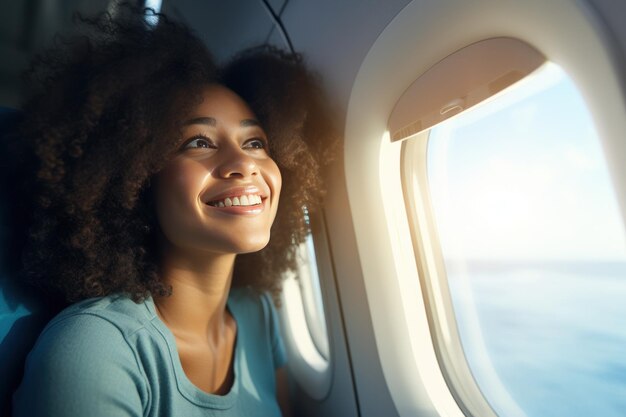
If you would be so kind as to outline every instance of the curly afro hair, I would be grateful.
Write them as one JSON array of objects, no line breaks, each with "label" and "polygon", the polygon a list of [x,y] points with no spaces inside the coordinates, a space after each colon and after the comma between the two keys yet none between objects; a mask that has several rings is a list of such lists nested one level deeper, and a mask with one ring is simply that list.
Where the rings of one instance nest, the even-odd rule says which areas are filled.
[{"label": "curly afro hair", "polygon": [[203,43],[188,28],[161,15],[155,28],[144,24],[144,14],[154,13],[148,9],[114,17],[106,13],[93,18],[79,17],[83,35],[60,41],[34,61],[27,79],[34,92],[23,108],[22,116],[8,143],[9,160],[3,162],[10,174],[6,187],[13,191],[14,230],[22,227],[25,232],[14,232],[14,247],[21,251],[20,277],[65,303],[123,292],[138,301],[151,294],[165,296],[172,290],[160,279],[157,241],[158,223],[151,203],[150,181],[176,151],[181,133],[181,121],[187,119],[193,107],[201,101],[202,85],[222,82],[248,102],[269,135],[270,153],[284,176],[281,201],[268,246],[258,253],[237,256],[233,284],[278,294],[283,271],[296,268],[296,249],[310,230],[304,214],[318,208],[323,194],[320,169],[327,159],[336,137],[318,80],[306,68],[300,56],[265,47],[245,51],[220,71]]}]

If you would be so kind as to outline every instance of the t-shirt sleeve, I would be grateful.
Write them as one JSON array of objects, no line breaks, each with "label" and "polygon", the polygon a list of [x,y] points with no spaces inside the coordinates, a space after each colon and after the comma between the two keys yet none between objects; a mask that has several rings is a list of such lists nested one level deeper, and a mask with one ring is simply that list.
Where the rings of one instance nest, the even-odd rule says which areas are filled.
[{"label": "t-shirt sleeve", "polygon": [[82,314],[65,318],[53,324],[43,332],[27,359],[22,383],[14,395],[14,417],[60,416],[67,417],[88,416],[92,417],[109,416],[130,417],[143,416],[143,401],[147,395],[145,381],[139,369],[133,351],[119,329],[107,320],[93,315]]},{"label": "t-shirt sleeve", "polygon": [[275,369],[279,368],[285,365],[287,361],[286,349],[281,335],[277,311],[271,298],[268,293],[263,293],[262,298],[267,317],[268,329],[272,351],[274,366]]}]

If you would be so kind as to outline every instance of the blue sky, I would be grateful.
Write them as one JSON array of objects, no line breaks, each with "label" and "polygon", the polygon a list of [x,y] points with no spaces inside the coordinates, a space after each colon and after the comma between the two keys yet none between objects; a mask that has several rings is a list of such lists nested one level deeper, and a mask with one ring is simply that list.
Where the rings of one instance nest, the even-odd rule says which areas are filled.
[{"label": "blue sky", "polygon": [[558,66],[549,63],[496,97],[445,122],[432,130],[429,142],[428,169],[433,202],[445,257],[454,259],[611,260],[626,261],[626,243],[623,225],[598,137],[595,131],[592,118],[574,84]]}]

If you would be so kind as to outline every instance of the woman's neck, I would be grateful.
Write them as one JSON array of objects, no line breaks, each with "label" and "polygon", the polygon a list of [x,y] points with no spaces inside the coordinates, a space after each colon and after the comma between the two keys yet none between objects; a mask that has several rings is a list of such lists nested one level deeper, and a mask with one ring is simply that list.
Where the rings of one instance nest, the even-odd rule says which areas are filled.
[{"label": "woman's neck", "polygon": [[216,342],[220,340],[232,320],[226,310],[226,305],[231,284],[235,258],[235,254],[206,254],[194,257],[169,251],[162,259],[160,271],[165,283],[172,287],[172,295],[167,297],[155,297],[154,302],[161,320],[166,324],[178,339],[190,341],[199,340]]}]

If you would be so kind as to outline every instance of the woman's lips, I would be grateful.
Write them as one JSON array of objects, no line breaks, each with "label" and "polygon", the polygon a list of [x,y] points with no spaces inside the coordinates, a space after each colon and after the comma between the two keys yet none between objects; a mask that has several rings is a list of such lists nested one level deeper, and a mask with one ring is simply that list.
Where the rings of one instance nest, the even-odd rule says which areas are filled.
[{"label": "woman's lips", "polygon": [[204,204],[211,209],[222,213],[231,214],[243,214],[254,215],[259,214],[264,211],[267,199],[268,198],[260,198],[261,202],[260,204],[248,205],[234,205],[226,206],[228,205],[219,206],[208,204]]}]

